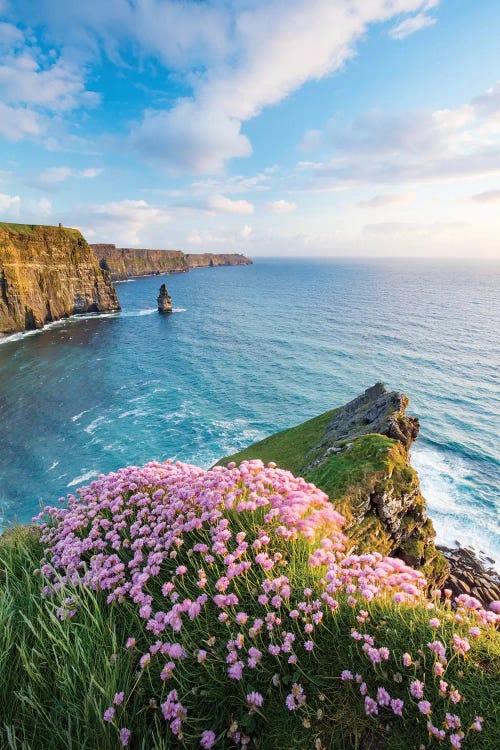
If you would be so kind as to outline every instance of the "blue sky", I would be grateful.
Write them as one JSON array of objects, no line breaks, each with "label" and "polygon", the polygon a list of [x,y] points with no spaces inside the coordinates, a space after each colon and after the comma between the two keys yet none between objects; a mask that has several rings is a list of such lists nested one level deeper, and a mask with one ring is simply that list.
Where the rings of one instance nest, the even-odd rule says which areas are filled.
[{"label": "blue sky", "polygon": [[496,0],[163,0],[0,0],[0,217],[10,221],[62,223],[81,228],[88,240],[144,247],[178,247],[190,252],[242,251],[251,255],[344,256],[497,256],[500,227],[500,7]]}]

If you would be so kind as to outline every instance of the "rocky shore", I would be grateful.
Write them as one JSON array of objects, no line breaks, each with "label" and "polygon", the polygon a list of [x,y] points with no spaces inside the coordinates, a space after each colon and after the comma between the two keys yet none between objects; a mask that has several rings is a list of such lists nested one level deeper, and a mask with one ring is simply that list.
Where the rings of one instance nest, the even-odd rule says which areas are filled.
[{"label": "rocky shore", "polygon": [[78,230],[61,227],[0,223],[0,337],[17,332],[42,328],[45,324],[75,314],[116,311],[120,309],[117,295],[108,272],[99,267],[86,241]]},{"label": "rocky shore", "polygon": [[133,248],[119,248],[112,244],[91,244],[91,248],[95,258],[101,267],[109,272],[113,280],[125,280],[131,277],[137,277],[158,274],[186,272],[193,268],[247,265],[251,265],[252,261],[243,255],[239,254],[185,254],[182,250]]}]

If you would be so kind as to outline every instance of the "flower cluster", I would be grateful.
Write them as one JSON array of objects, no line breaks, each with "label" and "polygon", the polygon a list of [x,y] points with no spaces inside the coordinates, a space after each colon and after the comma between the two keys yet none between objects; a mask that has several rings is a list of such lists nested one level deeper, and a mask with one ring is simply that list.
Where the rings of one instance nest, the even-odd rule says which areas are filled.
[{"label": "flower cluster", "polygon": [[[350,554],[348,540],[342,532],[343,519],[319,488],[287,472],[255,460],[207,471],[181,462],[151,463],[141,468],[130,467],[100,478],[70,498],[66,506],[46,508],[39,518],[46,552],[40,570],[47,580],[43,594],[64,596],[60,619],[78,616],[78,589],[101,592],[109,606],[132,605],[143,627],[122,644],[137,658],[138,680],[146,670],[158,684],[159,711],[173,738],[182,742],[188,733],[203,748],[213,747],[222,732],[236,746],[246,747],[251,740],[242,727],[257,720],[270,701],[278,700],[294,715],[303,714],[303,727],[310,726],[307,672],[319,655],[328,623],[342,608],[352,614],[351,642],[378,679],[392,662],[410,672],[406,688],[400,683],[397,693],[380,683],[370,696],[366,678],[347,669],[329,677],[362,695],[365,715],[375,717],[384,712],[396,720],[410,706],[424,718],[431,736],[447,736],[454,747],[460,747],[463,735],[459,718],[447,712],[442,729],[433,725],[433,707],[425,695],[425,684],[417,677],[416,659],[408,653],[398,657],[370,631],[370,608],[378,599],[409,608],[424,601],[425,577],[399,560],[377,554]],[[194,674],[201,685],[215,676],[227,683],[234,698],[230,726],[201,726],[191,687]],[[428,624],[436,638],[426,648],[447,704],[463,700],[458,691],[443,680],[449,658],[466,659],[471,644],[461,629],[447,645],[438,639],[441,622],[436,617]],[[475,638],[499,617],[470,598],[457,600],[456,613],[448,612]],[[118,727],[127,721],[128,696],[119,691],[102,714],[105,721]],[[131,739],[131,729],[119,728],[119,742],[126,747]],[[290,677],[300,665],[304,679],[281,681],[285,675]],[[471,729],[480,732],[481,718],[477,717]]]}]

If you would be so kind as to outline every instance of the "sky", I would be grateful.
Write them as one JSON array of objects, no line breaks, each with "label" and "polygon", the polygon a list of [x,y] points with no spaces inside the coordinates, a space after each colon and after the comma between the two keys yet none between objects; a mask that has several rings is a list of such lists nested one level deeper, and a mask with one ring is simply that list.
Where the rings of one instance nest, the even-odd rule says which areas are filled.
[{"label": "sky", "polygon": [[0,0],[0,220],[78,226],[89,242],[108,242],[127,247],[180,248],[187,252],[240,252],[257,256],[358,257],[498,257],[500,253],[500,4],[499,0],[84,0]]}]

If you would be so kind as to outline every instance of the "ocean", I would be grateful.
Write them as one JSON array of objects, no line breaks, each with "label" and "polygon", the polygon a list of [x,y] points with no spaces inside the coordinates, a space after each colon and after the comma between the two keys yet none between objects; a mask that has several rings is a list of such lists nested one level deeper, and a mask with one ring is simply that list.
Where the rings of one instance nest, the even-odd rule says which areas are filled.
[{"label": "ocean", "polygon": [[[15,521],[28,522],[42,504],[51,504],[99,475],[129,464],[172,458],[208,467],[218,459],[268,435],[349,401],[378,380],[410,395],[409,413],[419,416],[422,431],[411,453],[441,543],[453,545],[457,540],[500,561],[499,509],[500,505],[500,264],[419,260],[301,261],[262,259],[252,266],[194,270],[187,274],[144,278],[117,284],[122,313],[80,317],[50,325],[45,331],[9,337],[0,342],[0,520],[5,527]],[[156,299],[161,281],[166,281],[176,312],[164,317],[156,313]]]}]

